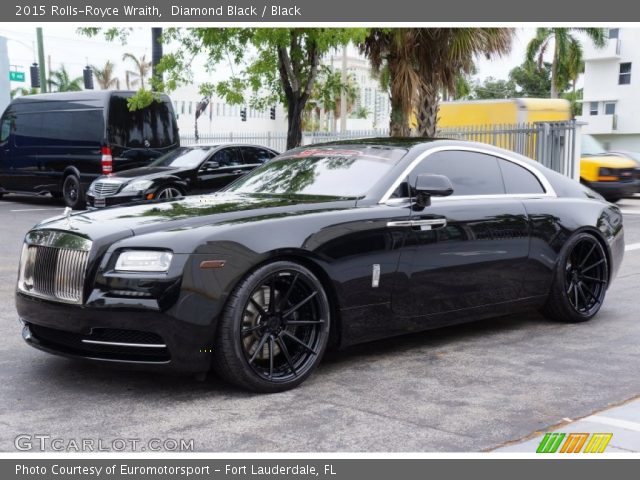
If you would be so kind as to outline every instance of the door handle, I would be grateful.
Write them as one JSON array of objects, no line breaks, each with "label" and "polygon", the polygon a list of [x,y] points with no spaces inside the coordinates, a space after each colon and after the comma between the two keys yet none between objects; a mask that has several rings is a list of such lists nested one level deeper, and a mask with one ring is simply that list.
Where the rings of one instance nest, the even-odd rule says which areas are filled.
[{"label": "door handle", "polygon": [[233,174],[240,174],[244,173],[244,170],[240,169],[236,169],[231,172]]},{"label": "door handle", "polygon": [[422,219],[420,220],[416,220],[394,221],[387,222],[387,227],[410,227],[417,230],[429,230],[446,227],[447,223],[447,219]]}]

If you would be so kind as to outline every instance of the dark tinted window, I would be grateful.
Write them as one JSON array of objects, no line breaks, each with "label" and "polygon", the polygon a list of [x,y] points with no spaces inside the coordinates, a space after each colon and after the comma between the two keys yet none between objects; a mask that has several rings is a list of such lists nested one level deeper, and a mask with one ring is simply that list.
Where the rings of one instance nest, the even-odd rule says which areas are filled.
[{"label": "dark tinted window", "polygon": [[2,119],[0,123],[0,143],[3,143],[7,141],[10,135],[12,126],[12,120],[11,114],[7,113]]},{"label": "dark tinted window", "polygon": [[177,143],[175,123],[170,103],[162,102],[154,102],[149,106],[141,110],[129,111],[126,97],[113,96],[110,101],[109,108],[109,140],[113,145],[124,146],[131,148],[163,148]]},{"label": "dark tinted window", "polygon": [[478,195],[501,194],[505,192],[497,159],[492,156],[474,152],[462,151],[444,151],[432,154],[418,164],[409,177],[410,185],[415,185],[417,175],[427,173],[444,175],[449,178],[453,186],[454,191],[453,195]]},{"label": "dark tinted window", "polygon": [[103,110],[74,110],[27,113],[16,115],[15,126],[15,137],[17,146],[64,146],[68,145],[79,146],[99,146],[104,139],[104,127]]},{"label": "dark tinted window", "polygon": [[264,149],[249,147],[241,147],[241,149],[245,165],[246,164],[261,164],[274,157],[274,154]]},{"label": "dark tinted window", "polygon": [[499,164],[503,177],[506,193],[511,194],[521,194],[544,193],[544,189],[536,177],[530,172],[524,168],[512,162],[499,159]]},{"label": "dark tinted window", "polygon": [[220,167],[238,166],[243,164],[236,148],[223,148],[214,154],[210,161],[213,161],[219,163]]}]

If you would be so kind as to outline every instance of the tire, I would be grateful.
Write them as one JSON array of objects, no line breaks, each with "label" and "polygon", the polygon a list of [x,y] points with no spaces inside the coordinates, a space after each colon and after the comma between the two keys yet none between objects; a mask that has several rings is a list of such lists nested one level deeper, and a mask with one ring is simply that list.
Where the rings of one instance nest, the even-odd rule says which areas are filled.
[{"label": "tire", "polygon": [[65,205],[75,210],[83,210],[86,204],[83,190],[77,175],[71,174],[64,178],[62,193]]},{"label": "tire", "polygon": [[154,198],[157,200],[165,200],[184,196],[184,195],[180,188],[173,185],[165,185],[158,188],[155,193]]},{"label": "tire", "polygon": [[609,267],[606,253],[602,245],[594,235],[583,232],[572,236],[565,245],[562,250],[557,263],[550,293],[542,312],[547,317],[557,321],[574,323],[588,321],[596,315],[602,306],[608,285]]},{"label": "tire", "polygon": [[621,197],[614,197],[612,198],[605,199],[609,202],[612,203],[616,203],[621,200]]},{"label": "tire", "polygon": [[311,375],[321,360],[328,342],[330,325],[330,304],[322,284],[312,272],[297,263],[285,261],[277,261],[260,267],[245,277],[232,293],[220,321],[214,345],[214,369],[224,380],[251,391],[265,393],[281,392],[296,387]]}]

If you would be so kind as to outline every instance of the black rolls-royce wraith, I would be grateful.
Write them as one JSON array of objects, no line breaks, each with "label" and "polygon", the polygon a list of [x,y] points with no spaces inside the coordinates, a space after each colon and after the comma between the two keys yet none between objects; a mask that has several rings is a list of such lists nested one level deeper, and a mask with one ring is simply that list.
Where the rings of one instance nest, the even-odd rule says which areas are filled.
[{"label": "black rolls-royce wraith", "polygon": [[621,211],[584,186],[517,154],[481,144],[444,140],[369,139],[297,148],[275,158],[216,194],[68,215],[42,222],[26,234],[15,301],[27,343],[48,352],[100,361],[129,363],[190,372],[205,372],[213,366],[223,378],[254,391],[272,392],[295,387],[313,372],[328,345],[340,346],[528,309],[539,309],[554,320],[577,322],[591,319],[601,307],[609,284],[619,268],[624,249]]}]

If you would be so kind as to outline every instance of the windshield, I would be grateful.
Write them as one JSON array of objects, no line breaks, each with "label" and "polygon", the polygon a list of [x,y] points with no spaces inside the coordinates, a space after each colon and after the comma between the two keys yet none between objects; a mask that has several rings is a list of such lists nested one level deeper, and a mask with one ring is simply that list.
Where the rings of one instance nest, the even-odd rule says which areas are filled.
[{"label": "windshield", "polygon": [[581,155],[596,155],[604,153],[607,151],[604,147],[600,142],[590,135],[582,135],[581,144]]},{"label": "windshield", "polygon": [[305,150],[296,150],[278,157],[253,171],[230,186],[227,191],[242,193],[289,194],[346,197],[362,197],[380,180],[389,172],[406,153],[404,149],[380,147],[366,147],[349,145],[344,147],[310,147]]},{"label": "windshield", "polygon": [[209,154],[214,147],[209,146],[205,147],[181,147],[167,154],[160,157],[149,165],[154,166],[164,166],[194,168],[200,165]]}]

